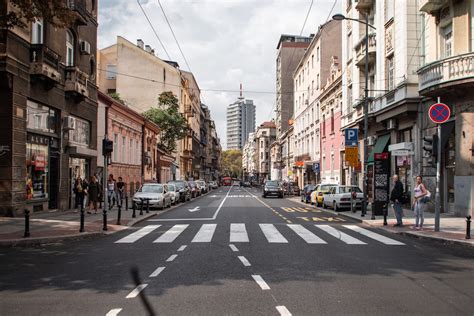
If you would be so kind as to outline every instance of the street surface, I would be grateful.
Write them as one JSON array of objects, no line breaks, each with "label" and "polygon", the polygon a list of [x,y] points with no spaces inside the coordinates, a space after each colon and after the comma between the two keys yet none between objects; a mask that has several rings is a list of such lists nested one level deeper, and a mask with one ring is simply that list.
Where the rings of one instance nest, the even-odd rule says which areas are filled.
[{"label": "street surface", "polygon": [[[262,199],[260,188],[221,187],[202,197],[180,206],[158,217],[153,217],[130,229],[102,238],[48,245],[33,249],[13,248],[0,249],[0,315],[147,315],[141,295],[145,295],[156,315],[399,315],[474,315],[474,255],[472,249],[450,246],[389,234],[313,207],[278,198]],[[133,266],[138,268],[141,280],[138,285],[133,282],[130,271]]]}]

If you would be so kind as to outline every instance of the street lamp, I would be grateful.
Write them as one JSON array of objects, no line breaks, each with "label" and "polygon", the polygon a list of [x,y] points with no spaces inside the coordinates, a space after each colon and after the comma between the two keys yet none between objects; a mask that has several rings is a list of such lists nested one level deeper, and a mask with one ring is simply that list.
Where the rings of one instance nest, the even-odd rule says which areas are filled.
[{"label": "street lamp", "polygon": [[[367,142],[368,134],[368,74],[369,68],[368,70],[369,36],[368,32],[370,27],[375,30],[377,29],[374,26],[370,25],[368,19],[369,17],[367,12],[364,20],[349,18],[341,14],[337,14],[333,15],[333,19],[337,21],[348,20],[355,21],[361,23],[365,25],[365,68],[364,72],[365,76],[365,85],[364,92],[365,96],[364,101],[364,131],[363,135],[364,141],[364,183],[363,187],[364,197],[364,202],[362,205],[362,212],[361,216],[365,216],[367,209],[368,185],[367,167],[368,153],[368,144]],[[372,219],[375,219],[373,211],[372,213]]]}]

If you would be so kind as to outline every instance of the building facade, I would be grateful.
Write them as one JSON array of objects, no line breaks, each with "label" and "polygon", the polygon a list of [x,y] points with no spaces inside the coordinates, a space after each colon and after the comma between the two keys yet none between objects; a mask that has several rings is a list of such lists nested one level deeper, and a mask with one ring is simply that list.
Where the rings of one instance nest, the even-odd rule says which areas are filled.
[{"label": "building facade", "polygon": [[227,106],[226,120],[227,122],[227,149],[236,149],[241,150],[249,136],[249,134],[255,131],[255,118],[256,120],[255,106],[252,100],[246,99],[240,96],[237,101]]},{"label": "building facade", "polygon": [[[78,177],[87,178],[97,172],[96,158],[97,152],[97,94],[96,77],[97,1],[67,1],[75,19],[69,27],[61,29],[53,27],[46,21],[39,19],[24,28],[4,29],[0,31],[0,93],[3,103],[0,119],[2,123],[0,127],[0,214],[13,216],[23,214],[24,210],[38,211],[50,209],[63,210],[74,206],[72,187],[74,179]],[[8,0],[0,3],[0,11],[6,13],[13,9]]]},{"label": "building facade", "polygon": [[255,133],[255,153],[254,155],[256,171],[257,171],[256,176],[258,182],[261,183],[266,180],[269,180],[271,176],[271,167],[272,163],[270,155],[270,147],[272,143],[276,140],[276,124],[272,121],[267,122],[263,122],[257,129]]}]

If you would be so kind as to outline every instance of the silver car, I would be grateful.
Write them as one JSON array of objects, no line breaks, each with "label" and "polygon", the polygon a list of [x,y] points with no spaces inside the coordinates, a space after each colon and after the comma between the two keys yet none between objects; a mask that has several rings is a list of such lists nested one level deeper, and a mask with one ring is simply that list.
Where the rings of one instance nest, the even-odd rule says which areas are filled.
[{"label": "silver car", "polygon": [[134,204],[141,205],[142,201],[145,207],[147,204],[147,200],[149,200],[149,204],[150,208],[153,207],[157,207],[161,209],[171,206],[172,202],[170,193],[167,184],[147,183],[142,185],[138,191],[134,194],[133,198]]},{"label": "silver car", "polygon": [[171,197],[172,204],[175,204],[179,202],[180,200],[180,194],[179,190],[177,190],[176,186],[173,184],[167,184],[169,193],[170,193]]}]

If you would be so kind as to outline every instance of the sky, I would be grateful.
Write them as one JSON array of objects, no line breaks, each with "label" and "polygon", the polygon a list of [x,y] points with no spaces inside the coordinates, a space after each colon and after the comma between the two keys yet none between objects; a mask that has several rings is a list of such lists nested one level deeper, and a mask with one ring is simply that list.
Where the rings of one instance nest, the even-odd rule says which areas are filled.
[{"label": "sky", "polygon": [[[239,95],[239,86],[242,82],[244,98],[253,99],[256,106],[256,125],[274,118],[275,90],[275,73],[276,47],[281,34],[299,35],[312,0],[160,0],[185,57],[201,89],[201,101],[209,106],[223,148],[226,149],[226,107],[235,101]],[[122,36],[134,43],[139,38],[152,47],[160,58],[168,59],[166,54],[136,0],[100,0],[99,5],[99,24],[98,45],[100,49],[116,43],[116,36]],[[159,6],[158,0],[139,0],[170,57],[179,63],[181,69],[189,70],[181,54]],[[306,36],[317,31],[319,25],[325,23],[329,15],[341,12],[341,0],[313,0],[313,5],[303,32]],[[265,93],[253,93],[245,91],[257,91]],[[205,91],[207,90],[228,90],[226,91]],[[336,1],[335,8],[330,11]]]}]

